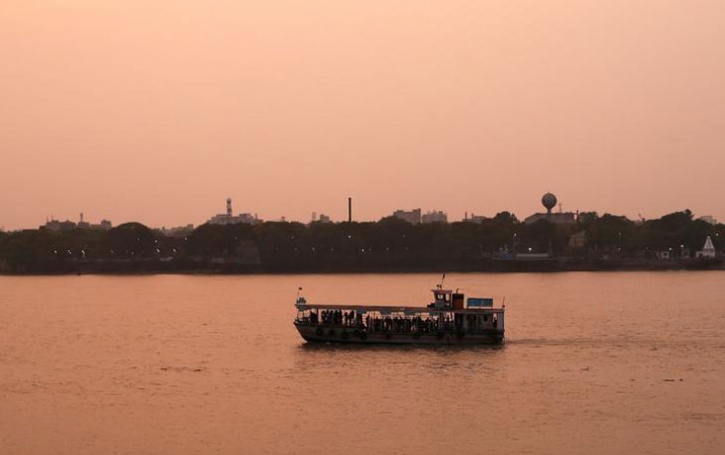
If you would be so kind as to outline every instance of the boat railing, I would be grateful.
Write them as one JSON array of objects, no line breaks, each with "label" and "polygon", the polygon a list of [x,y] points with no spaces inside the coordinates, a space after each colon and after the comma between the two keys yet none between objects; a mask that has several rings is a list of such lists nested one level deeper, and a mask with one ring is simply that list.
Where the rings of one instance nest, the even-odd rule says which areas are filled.
[{"label": "boat railing", "polygon": [[503,332],[503,327],[499,325],[495,320],[489,324],[477,327],[465,327],[453,321],[444,321],[442,324],[437,321],[422,321],[418,323],[413,320],[406,320],[411,322],[396,323],[382,319],[373,319],[370,324],[361,321],[345,322],[331,322],[315,321],[306,315],[295,319],[295,324],[299,326],[320,327],[344,330],[344,329],[357,330],[368,333],[416,333],[425,334],[442,333],[446,334],[467,333],[471,334],[476,333],[480,333]]}]

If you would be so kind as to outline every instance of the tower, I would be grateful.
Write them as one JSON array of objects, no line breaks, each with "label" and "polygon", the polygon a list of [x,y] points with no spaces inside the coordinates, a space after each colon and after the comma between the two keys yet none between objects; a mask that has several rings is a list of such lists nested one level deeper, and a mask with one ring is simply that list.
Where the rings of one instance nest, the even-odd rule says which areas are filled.
[{"label": "tower", "polygon": [[542,198],[542,203],[547,210],[547,215],[551,215],[551,211],[553,207],[555,207],[557,203],[557,199],[555,195],[549,192],[545,193]]},{"label": "tower", "polygon": [[227,198],[226,203],[226,208],[227,216],[230,217],[232,216],[232,200],[231,198]]}]

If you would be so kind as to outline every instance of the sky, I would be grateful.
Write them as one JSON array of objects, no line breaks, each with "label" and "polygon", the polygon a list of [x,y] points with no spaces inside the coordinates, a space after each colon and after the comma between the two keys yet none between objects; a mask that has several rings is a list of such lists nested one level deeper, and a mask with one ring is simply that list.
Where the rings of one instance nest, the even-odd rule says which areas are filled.
[{"label": "sky", "polygon": [[353,219],[373,222],[399,209],[443,210],[452,222],[470,214],[489,216],[509,210],[521,218],[542,210],[541,197],[547,190],[556,194],[563,209],[651,218],[686,209],[725,221],[725,4],[720,0],[417,0],[413,1],[267,0],[2,0],[0,12],[0,229],[36,228],[49,218],[94,221],[109,219],[116,225],[133,220],[155,227],[200,224],[225,209],[225,198],[232,197],[235,212],[257,213],[261,219],[309,221],[313,211],[341,222],[347,218],[347,197],[353,197]]}]

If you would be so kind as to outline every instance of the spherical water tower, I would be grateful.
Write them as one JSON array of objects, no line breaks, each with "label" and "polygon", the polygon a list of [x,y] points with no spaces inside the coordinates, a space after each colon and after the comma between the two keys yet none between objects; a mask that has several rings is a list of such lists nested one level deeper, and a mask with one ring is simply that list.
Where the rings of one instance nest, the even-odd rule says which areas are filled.
[{"label": "spherical water tower", "polygon": [[551,214],[551,210],[555,207],[557,203],[557,199],[555,195],[549,192],[547,192],[542,198],[542,203],[547,210],[547,214]]}]

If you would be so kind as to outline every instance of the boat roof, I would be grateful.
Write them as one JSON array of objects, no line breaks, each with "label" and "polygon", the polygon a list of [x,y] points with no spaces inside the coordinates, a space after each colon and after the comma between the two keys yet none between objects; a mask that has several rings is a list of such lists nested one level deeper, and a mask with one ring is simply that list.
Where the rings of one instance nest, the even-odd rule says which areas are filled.
[{"label": "boat roof", "polygon": [[456,309],[450,308],[442,309],[438,309],[431,307],[395,306],[371,305],[355,305],[333,304],[305,304],[299,309],[306,310],[339,310],[348,311],[352,310],[357,311],[391,313],[432,313],[449,312],[479,314],[496,312],[500,313],[504,311],[504,308],[474,308]]}]

